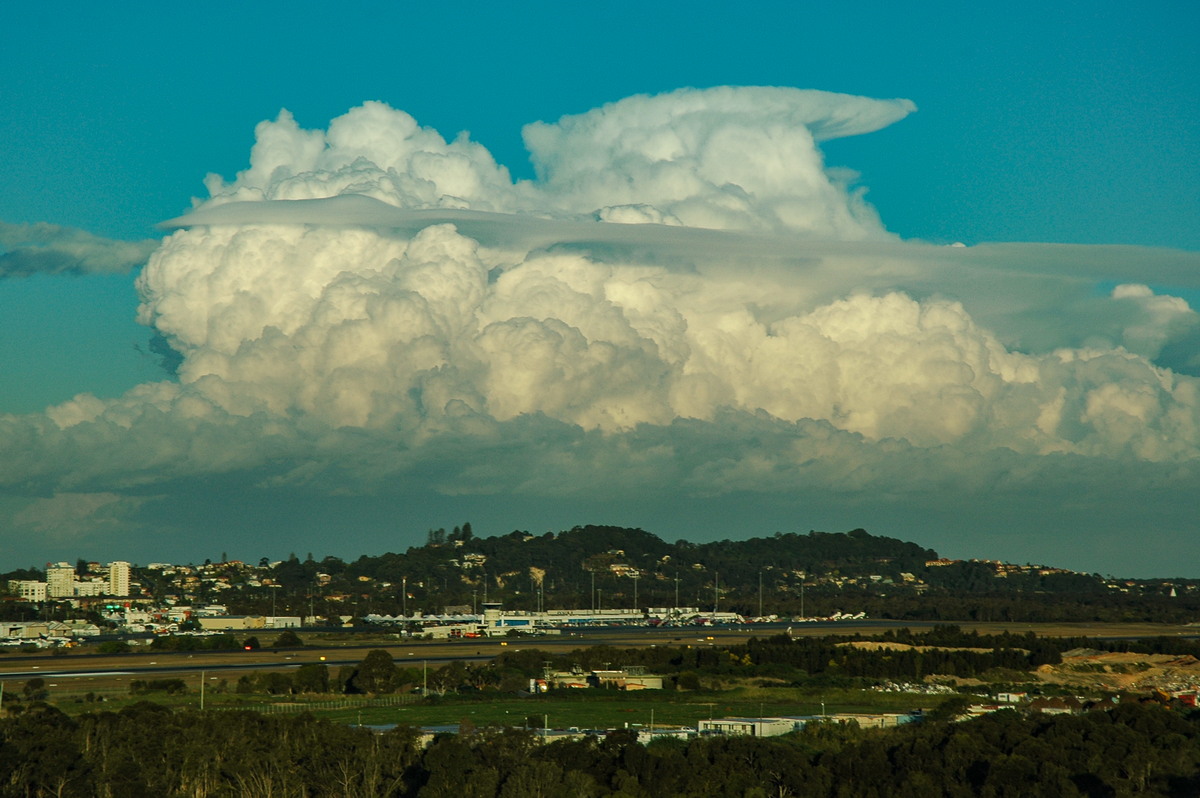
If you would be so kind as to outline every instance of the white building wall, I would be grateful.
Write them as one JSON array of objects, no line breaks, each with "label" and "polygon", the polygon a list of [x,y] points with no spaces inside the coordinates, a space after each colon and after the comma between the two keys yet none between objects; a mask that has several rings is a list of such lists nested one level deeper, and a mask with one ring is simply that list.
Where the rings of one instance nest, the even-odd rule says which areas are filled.
[{"label": "white building wall", "polygon": [[74,566],[64,562],[53,564],[48,564],[46,569],[47,575],[47,596],[53,598],[73,597],[75,593],[75,571]]},{"label": "white building wall", "polygon": [[301,618],[298,616],[267,616],[265,619],[265,628],[272,628],[276,629],[289,628],[297,628],[301,627]]},{"label": "white building wall", "polygon": [[74,582],[73,587],[73,595],[80,597],[101,596],[108,584],[100,579],[96,581]]},{"label": "white building wall", "polygon": [[109,565],[108,594],[114,596],[129,596],[130,584],[131,564],[125,561],[113,561]]},{"label": "white building wall", "polygon": [[720,719],[700,720],[697,725],[698,732],[702,733],[764,737],[775,736],[791,732],[794,727],[793,723],[789,720],[781,718],[724,718]]},{"label": "white building wall", "polygon": [[47,586],[46,582],[22,580],[11,580],[8,584],[9,590],[25,601],[40,602],[45,601],[47,597]]}]

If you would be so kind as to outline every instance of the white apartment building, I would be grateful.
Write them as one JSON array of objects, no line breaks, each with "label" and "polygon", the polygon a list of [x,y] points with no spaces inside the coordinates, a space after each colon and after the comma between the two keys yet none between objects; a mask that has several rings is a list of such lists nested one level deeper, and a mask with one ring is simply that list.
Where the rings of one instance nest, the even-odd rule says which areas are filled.
[{"label": "white apartment building", "polygon": [[107,588],[107,584],[104,580],[97,579],[86,581],[75,581],[73,584],[73,595],[77,597],[94,597],[102,595]]},{"label": "white apartment building", "polygon": [[9,580],[8,587],[11,592],[20,597],[21,600],[35,602],[44,602],[47,597],[47,586],[46,582],[22,580]]},{"label": "white apartment building", "polygon": [[112,596],[128,596],[130,592],[130,582],[131,566],[129,562],[122,561],[109,562],[108,587],[107,593]]},{"label": "white apartment building", "polygon": [[75,567],[65,562],[47,564],[46,571],[47,597],[52,598],[68,598],[75,595]]}]

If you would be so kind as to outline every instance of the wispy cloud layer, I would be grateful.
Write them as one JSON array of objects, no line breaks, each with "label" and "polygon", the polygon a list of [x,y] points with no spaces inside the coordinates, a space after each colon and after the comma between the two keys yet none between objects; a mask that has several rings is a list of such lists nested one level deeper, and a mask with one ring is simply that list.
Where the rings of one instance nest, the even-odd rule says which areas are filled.
[{"label": "wispy cloud layer", "polygon": [[302,488],[330,495],[496,495],[675,502],[724,496],[840,496],[850,525],[857,505],[878,501],[920,509],[1027,500],[1027,522],[1060,497],[1111,514],[1111,498],[1084,499],[1090,484],[1180,494],[1194,484],[1200,455],[1200,381],[1157,360],[1195,337],[1198,314],[1183,300],[1147,286],[1196,286],[1200,258],[1194,252],[1026,244],[943,247],[899,240],[888,233],[854,186],[826,171],[817,141],[875,130],[912,112],[913,104],[786,89],[727,88],[634,98],[524,131],[539,179],[514,182],[482,147],[463,136],[449,142],[402,112],[371,102],[317,131],[301,130],[287,113],[259,125],[249,168],[230,182],[210,176],[211,198],[177,221],[140,276],[141,316],[180,354],[179,381],[145,385],[114,401],[81,396],[40,416],[0,417],[0,484],[16,494],[162,494],[179,482],[235,473],[264,493]]},{"label": "wispy cloud layer", "polygon": [[44,223],[28,224],[11,224],[0,221],[0,277],[25,277],[40,273],[46,274],[127,273],[143,264],[159,244],[153,240],[134,242],[108,240],[77,229]]}]

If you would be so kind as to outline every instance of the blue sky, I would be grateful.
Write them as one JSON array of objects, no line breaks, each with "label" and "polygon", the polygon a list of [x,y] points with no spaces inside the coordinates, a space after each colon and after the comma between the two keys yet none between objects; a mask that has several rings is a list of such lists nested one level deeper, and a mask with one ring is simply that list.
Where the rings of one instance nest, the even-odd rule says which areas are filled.
[{"label": "blue sky", "polygon": [[[1146,269],[1162,249],[1200,251],[1200,168],[1197,153],[1200,13],[1193,4],[1043,3],[974,8],[958,5],[760,3],[741,10],[715,3],[571,5],[538,3],[443,6],[403,3],[220,5],[168,16],[154,4],[7,6],[0,15],[6,35],[0,55],[0,221],[13,225],[45,222],[124,242],[160,238],[156,224],[186,212],[212,172],[231,182],[248,165],[257,125],[287,108],[303,129],[319,130],[364,101],[379,100],[450,139],[465,130],[519,181],[535,178],[521,135],[522,125],[585,112],[630,96],[727,85],[792,87],[914,102],[918,111],[874,132],[821,142],[826,167],[852,169],[885,228],[902,239],[933,244],[1006,242],[1156,248],[1130,251],[1113,274],[1085,276],[1097,297],[1129,282],[1196,305],[1200,296],[1191,280],[1169,278],[1196,263],[1183,256],[1176,271]],[[1081,526],[1112,515],[1111,507],[1088,500],[1089,482],[1073,477],[1039,498],[1017,491],[1000,518],[977,485],[948,503],[929,497],[937,490],[883,481],[842,502],[826,477],[746,498],[729,488],[697,487],[688,503],[624,496],[571,491],[497,496],[476,486],[398,476],[390,487],[362,495],[362,518],[343,508],[336,514],[358,552],[414,542],[427,527],[473,520],[504,529],[597,522],[630,523],[671,536],[719,537],[865,525],[959,554],[1027,559],[1022,553],[1090,569],[1159,571],[1178,556],[1125,553],[1116,525],[1085,546],[1060,530],[1073,523],[1069,512],[1048,532],[1044,519],[1079,504]],[[129,272],[0,276],[0,410],[28,419],[83,392],[113,402],[132,388],[168,378],[151,349],[152,330],[136,322],[138,263]],[[172,479],[84,476],[50,468],[32,490],[15,478],[1,485],[12,531],[0,554],[37,561],[60,556],[138,556],[214,556],[190,551],[195,534],[247,540],[215,511],[225,479],[265,485],[257,464],[196,470]],[[1098,322],[1068,331],[1048,323],[1048,309],[1002,298],[1023,290],[998,282],[989,296],[972,296],[950,272],[891,285],[920,302],[942,297],[964,302],[970,317],[1014,352],[1042,355],[1059,345],[1145,345],[1150,363],[1194,374],[1191,319],[1161,299],[1130,299],[1116,309],[1080,304],[1080,319],[1115,318],[1131,301],[1170,332],[1152,331],[1140,317],[1116,333]],[[268,508],[297,501],[266,490],[244,498],[262,513],[247,525],[258,545],[246,558],[324,546],[320,527],[287,532]],[[1186,462],[1155,505],[1162,548],[1194,545]],[[1072,453],[1098,472],[1092,485],[1126,484],[1124,455]],[[331,480],[301,490],[314,515],[346,492]],[[542,440],[588,430],[588,422],[537,408],[561,425]],[[407,512],[385,535],[379,516],[402,496]],[[9,442],[45,464],[54,459],[15,432]],[[943,463],[954,445],[940,438],[919,451]],[[955,523],[964,503],[982,510],[966,530]],[[842,299],[866,285],[847,283],[820,301]],[[68,518],[73,532],[56,534],[47,518]],[[1128,524],[1148,493],[1125,502]],[[730,519],[719,529],[694,528],[712,517]],[[843,433],[872,434],[814,415]],[[1081,250],[1072,275],[1094,257]],[[1052,468],[1043,453],[1027,469]],[[1150,470],[1167,467],[1170,457],[1156,455]],[[696,465],[679,469],[695,485]],[[436,464],[418,457],[426,476]]]}]

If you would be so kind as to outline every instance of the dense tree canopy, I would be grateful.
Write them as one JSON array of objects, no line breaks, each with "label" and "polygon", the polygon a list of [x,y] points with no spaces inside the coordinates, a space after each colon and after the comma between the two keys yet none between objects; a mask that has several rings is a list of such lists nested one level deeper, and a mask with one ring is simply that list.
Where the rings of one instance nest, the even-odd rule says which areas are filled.
[{"label": "dense tree canopy", "polygon": [[799,733],[775,738],[709,737],[638,744],[630,732],[539,745],[532,734],[518,729],[477,729],[439,737],[422,749],[416,731],[402,727],[381,734],[303,716],[264,716],[249,712],[175,713],[145,702],[117,713],[89,713],[74,720],[44,705],[0,722],[0,796],[128,797],[303,795],[307,796],[562,797],[619,795],[640,798],[739,796],[921,797],[932,796],[1031,796],[1194,795],[1200,792],[1200,713],[1186,715],[1155,705],[1126,704],[1078,716],[1023,716],[1008,710],[963,723],[928,722],[886,731],[815,725]]}]

